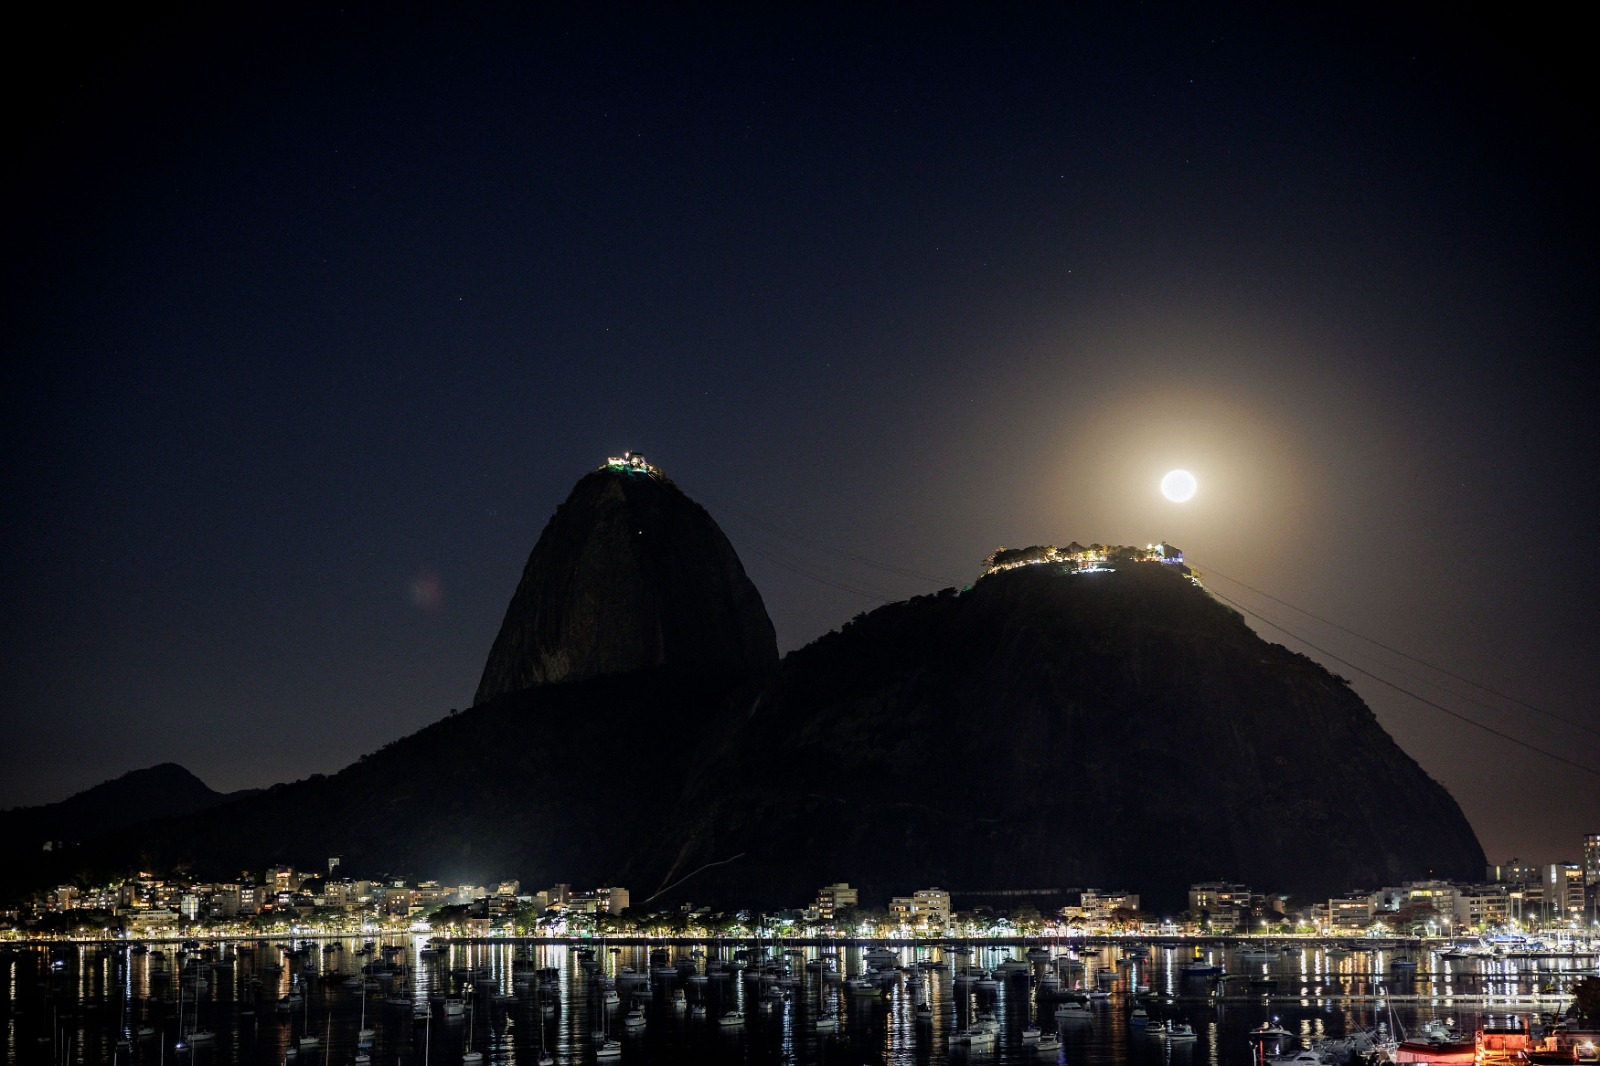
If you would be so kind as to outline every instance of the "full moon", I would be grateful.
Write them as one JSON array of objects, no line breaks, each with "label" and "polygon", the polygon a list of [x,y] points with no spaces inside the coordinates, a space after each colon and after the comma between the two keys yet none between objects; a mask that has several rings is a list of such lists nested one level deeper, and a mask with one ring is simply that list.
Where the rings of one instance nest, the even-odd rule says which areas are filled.
[{"label": "full moon", "polygon": [[1167,499],[1176,502],[1183,502],[1192,498],[1197,490],[1197,481],[1191,473],[1182,469],[1171,471],[1164,476],[1160,484],[1160,490]]}]

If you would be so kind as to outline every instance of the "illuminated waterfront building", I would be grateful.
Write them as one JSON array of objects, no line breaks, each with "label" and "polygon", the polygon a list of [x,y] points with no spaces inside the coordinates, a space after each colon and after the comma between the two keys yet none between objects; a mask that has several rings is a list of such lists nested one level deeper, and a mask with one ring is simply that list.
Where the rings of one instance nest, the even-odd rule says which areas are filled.
[{"label": "illuminated waterfront building", "polygon": [[818,890],[817,898],[814,906],[818,915],[822,920],[829,921],[833,920],[839,912],[848,908],[856,908],[859,904],[859,891],[846,883],[841,882],[826,886]]},{"label": "illuminated waterfront building", "polygon": [[1370,895],[1352,895],[1341,898],[1330,898],[1327,907],[1327,923],[1330,928],[1338,930],[1353,931],[1365,929],[1371,922],[1373,914],[1373,903]]},{"label": "illuminated waterfront building", "polygon": [[1237,928],[1242,916],[1249,915],[1252,898],[1251,888],[1247,885],[1217,881],[1191,884],[1188,894],[1188,913],[1198,919],[1203,919],[1214,929],[1224,930]]},{"label": "illuminated waterfront building", "polygon": [[1506,925],[1511,921],[1510,897],[1508,886],[1491,884],[1475,886],[1465,886],[1457,889],[1455,910],[1458,930],[1476,930],[1485,931]]},{"label": "illuminated waterfront building", "polygon": [[1584,913],[1585,899],[1584,867],[1576,863],[1556,863],[1545,866],[1543,883],[1546,920],[1552,922],[1581,921]]},{"label": "illuminated waterfront building", "polygon": [[[1104,892],[1093,888],[1084,890],[1081,894],[1080,903],[1083,917],[1090,922],[1106,922],[1112,920],[1116,911],[1138,912],[1140,905],[1140,894],[1123,891]],[[1247,903],[1249,893],[1246,889]]]},{"label": "illuminated waterfront building", "polygon": [[619,914],[630,906],[630,893],[626,888],[614,887],[601,887],[592,891],[572,894],[565,905],[567,910],[575,913],[588,914],[604,913],[614,915]]},{"label": "illuminated waterfront building", "polygon": [[932,888],[917,891],[911,896],[892,898],[889,909],[890,917],[894,922],[921,933],[942,932],[947,928],[951,911],[950,894],[942,889]]}]

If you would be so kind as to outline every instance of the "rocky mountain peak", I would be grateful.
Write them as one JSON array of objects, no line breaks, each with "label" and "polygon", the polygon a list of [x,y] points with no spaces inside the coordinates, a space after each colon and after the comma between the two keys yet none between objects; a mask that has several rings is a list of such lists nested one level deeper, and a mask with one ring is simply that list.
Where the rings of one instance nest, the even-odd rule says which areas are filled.
[{"label": "rocky mountain peak", "polygon": [[536,685],[574,681],[664,666],[735,677],[758,677],[773,669],[777,660],[775,633],[760,596],[725,535],[710,515],[641,455],[627,453],[582,478],[549,521],[533,549],[490,652],[475,699],[477,703]]}]

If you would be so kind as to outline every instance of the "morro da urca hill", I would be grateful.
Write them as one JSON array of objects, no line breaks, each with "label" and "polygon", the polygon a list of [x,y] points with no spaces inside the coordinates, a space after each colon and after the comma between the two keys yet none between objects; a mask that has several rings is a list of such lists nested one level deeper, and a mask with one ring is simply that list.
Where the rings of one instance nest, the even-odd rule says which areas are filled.
[{"label": "morro da urca hill", "polygon": [[[1189,882],[1221,878],[1318,895],[1428,875],[1471,878],[1483,870],[1483,851],[1453,798],[1396,745],[1347,685],[1304,656],[1265,642],[1173,565],[1130,561],[1109,572],[1077,573],[1062,565],[1026,565],[985,576],[973,587],[886,606],[790,655],[730,749],[704,768],[665,841],[665,884],[705,864],[743,856],[689,880],[685,897],[794,902],[833,880],[849,880],[874,899],[934,885],[958,891],[1094,886],[1138,890],[1155,906],[1178,906]],[[756,775],[736,771],[769,762],[782,752],[782,772]]]},{"label": "morro da urca hill", "polygon": [[577,681],[659,665],[730,677],[758,678],[771,670],[777,661],[775,635],[761,598],[724,534],[708,514],[641,457],[629,454],[584,477],[548,523],[531,554],[490,653],[474,700],[478,703],[537,684]]}]

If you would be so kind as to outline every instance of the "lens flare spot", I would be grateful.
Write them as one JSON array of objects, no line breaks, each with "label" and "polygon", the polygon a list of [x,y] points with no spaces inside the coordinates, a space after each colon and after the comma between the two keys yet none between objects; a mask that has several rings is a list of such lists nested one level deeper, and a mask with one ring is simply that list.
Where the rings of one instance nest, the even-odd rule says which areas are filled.
[{"label": "lens flare spot", "polygon": [[416,576],[410,583],[410,598],[414,605],[426,611],[433,611],[442,606],[443,596],[442,582],[436,573],[425,572]]}]

